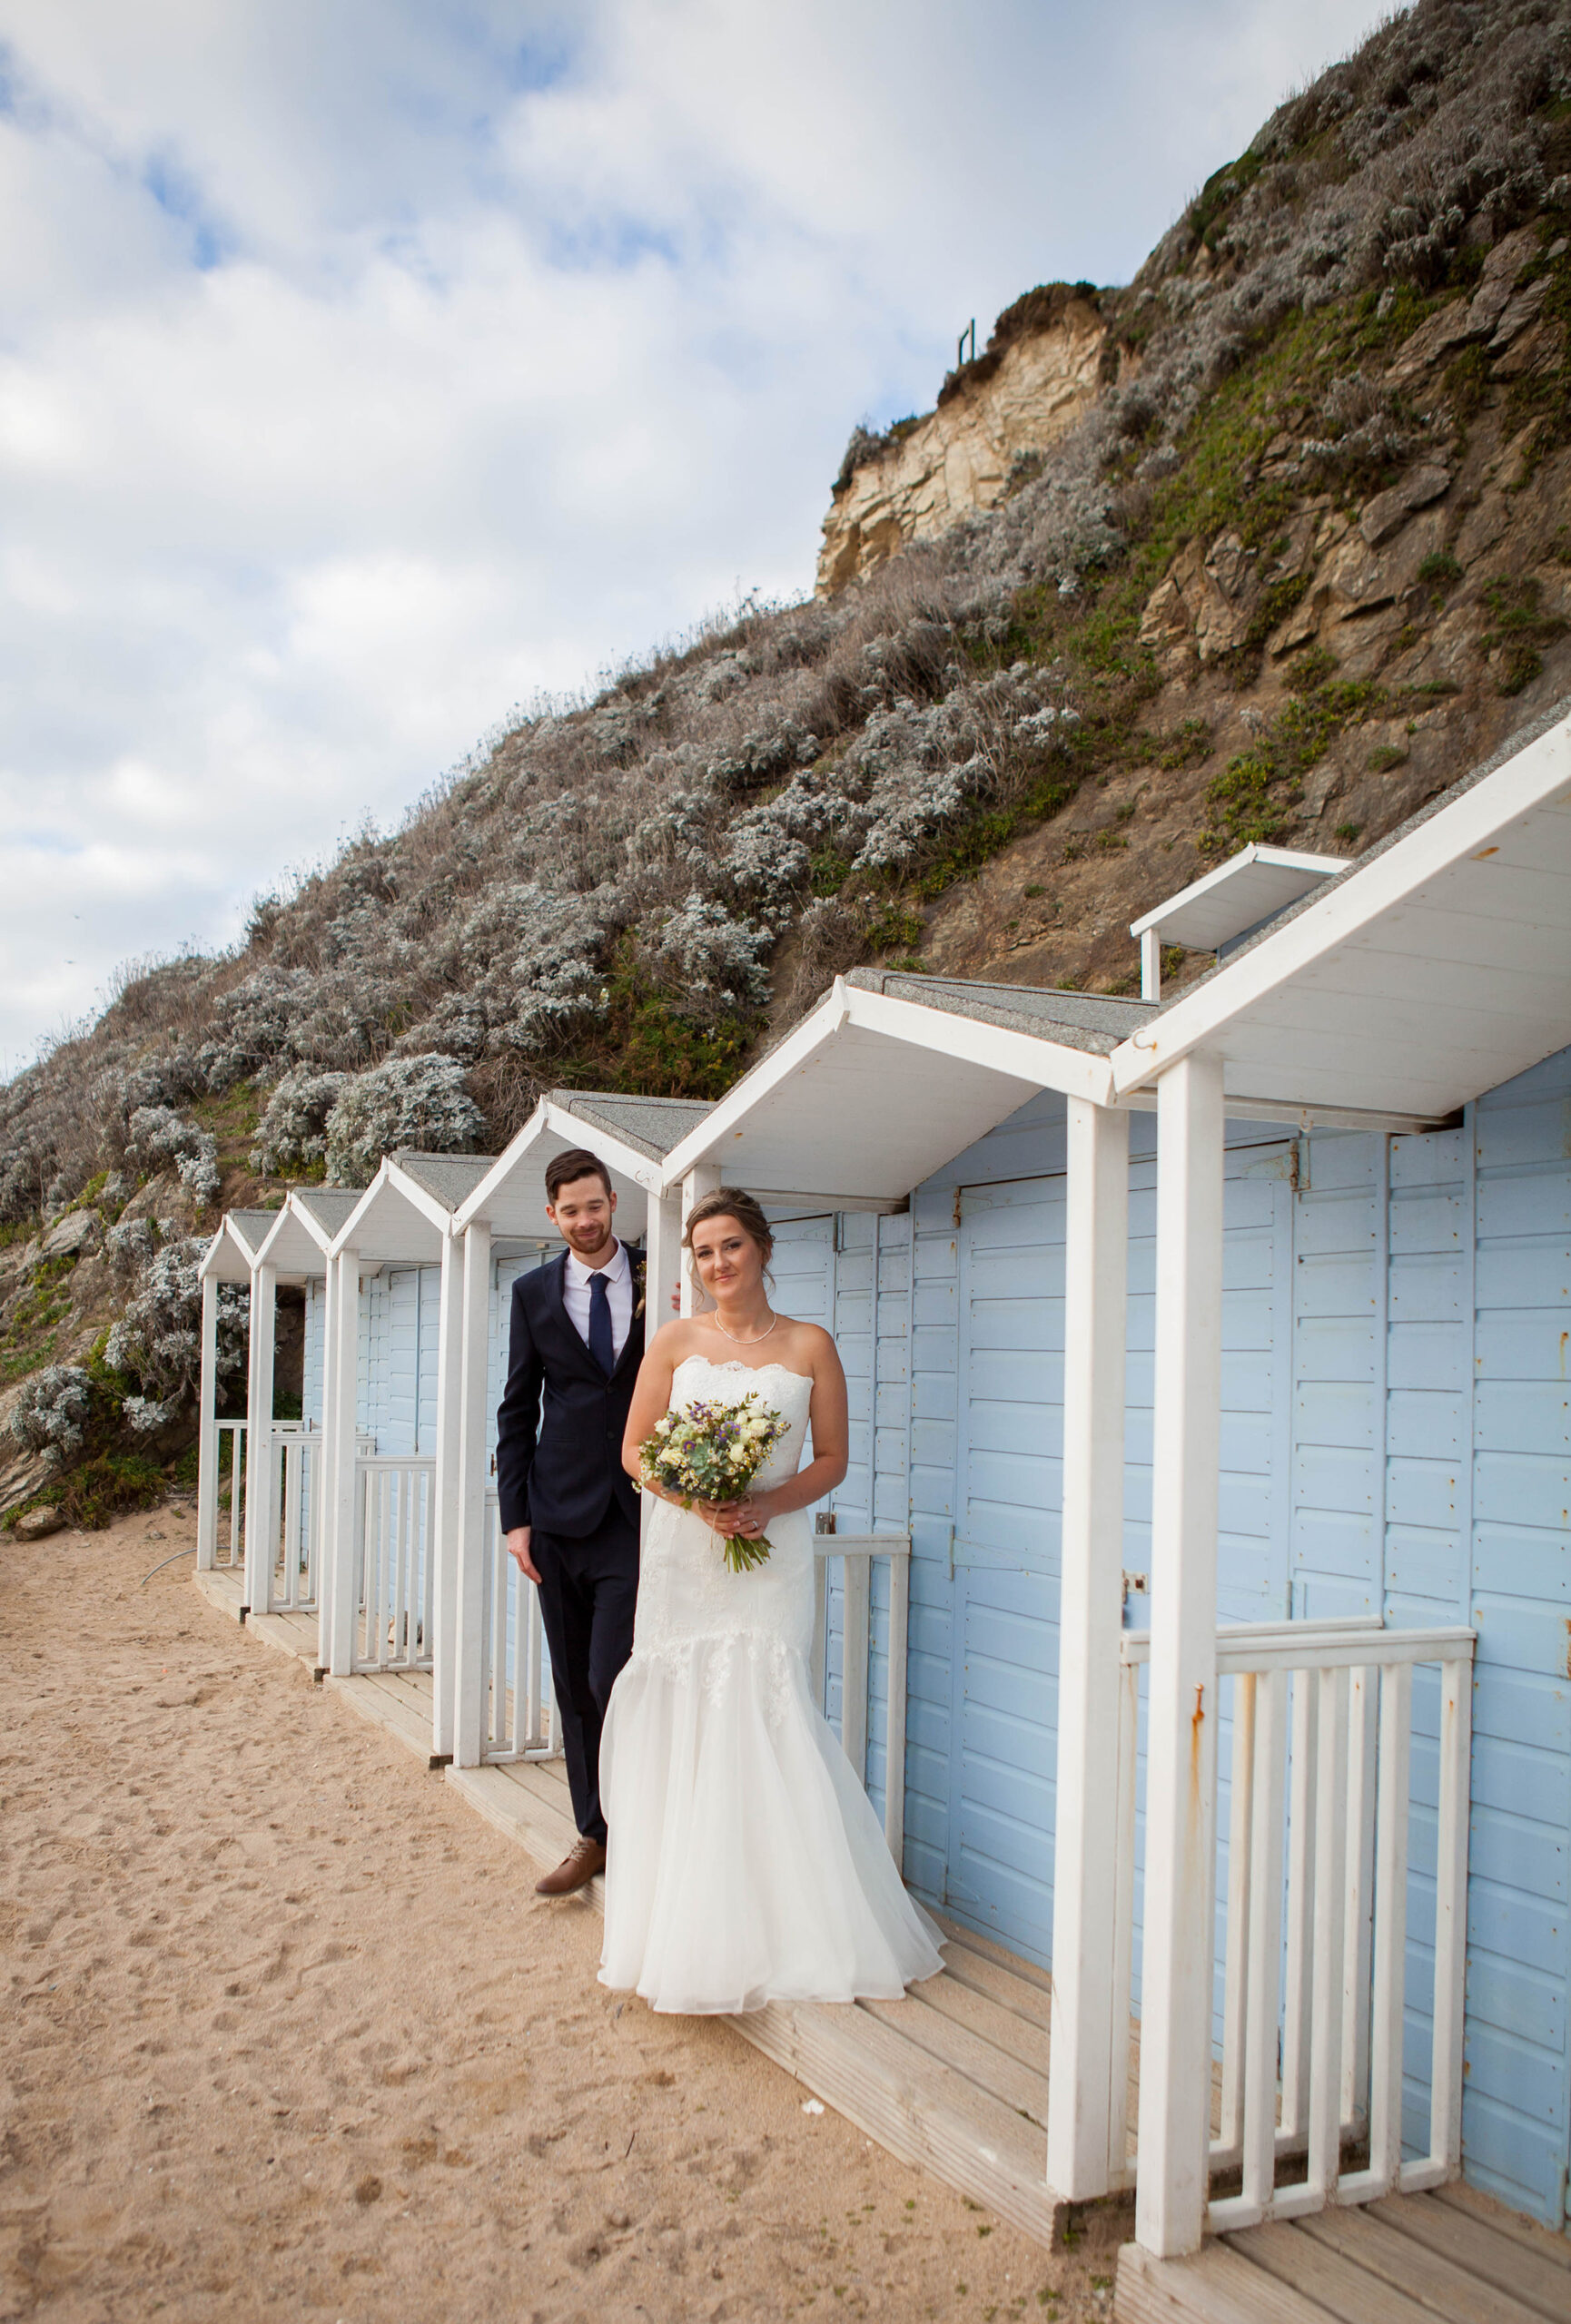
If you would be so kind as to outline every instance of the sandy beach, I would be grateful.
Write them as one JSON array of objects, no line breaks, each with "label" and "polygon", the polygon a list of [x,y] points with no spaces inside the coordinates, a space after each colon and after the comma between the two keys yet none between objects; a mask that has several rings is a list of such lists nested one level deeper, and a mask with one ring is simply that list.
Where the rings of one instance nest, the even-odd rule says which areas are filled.
[{"label": "sandy beach", "polygon": [[190,1512],[168,1508],[96,1533],[0,1544],[0,1654],[6,1675],[0,1817],[0,1905],[7,1991],[0,2183],[0,2315],[94,2324],[305,2315],[412,2324],[859,2315],[993,2319],[1106,2315],[1113,2254],[1052,2255],[890,2157],[717,2022],[660,2018],[597,1985],[600,1921],[585,1904],[537,1901],[528,1860],[302,1668],[247,1638],[195,1593],[189,1558],[140,1579],[193,1536]]}]

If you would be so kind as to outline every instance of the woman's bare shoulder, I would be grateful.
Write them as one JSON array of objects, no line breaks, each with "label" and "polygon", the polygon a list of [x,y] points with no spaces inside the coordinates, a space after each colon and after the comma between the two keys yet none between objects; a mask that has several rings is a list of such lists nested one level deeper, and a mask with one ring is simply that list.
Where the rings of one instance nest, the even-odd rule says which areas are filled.
[{"label": "woman's bare shoulder", "polygon": [[787,1344],[799,1357],[811,1363],[815,1368],[830,1360],[838,1364],[838,1354],[834,1337],[819,1324],[805,1320],[782,1316],[780,1321],[786,1327]]}]

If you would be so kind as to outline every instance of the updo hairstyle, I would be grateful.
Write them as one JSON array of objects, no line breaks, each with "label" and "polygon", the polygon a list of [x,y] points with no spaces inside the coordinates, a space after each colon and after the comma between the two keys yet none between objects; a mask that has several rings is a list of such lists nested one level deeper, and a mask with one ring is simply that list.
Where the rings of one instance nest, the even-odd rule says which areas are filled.
[{"label": "updo hairstyle", "polygon": [[[687,1219],[682,1241],[691,1259],[694,1230],[719,1216],[732,1216],[759,1249],[766,1276],[775,1242],[762,1206],[752,1195],[738,1187],[722,1186],[696,1204]],[[692,1270],[697,1282],[696,1262]]]}]

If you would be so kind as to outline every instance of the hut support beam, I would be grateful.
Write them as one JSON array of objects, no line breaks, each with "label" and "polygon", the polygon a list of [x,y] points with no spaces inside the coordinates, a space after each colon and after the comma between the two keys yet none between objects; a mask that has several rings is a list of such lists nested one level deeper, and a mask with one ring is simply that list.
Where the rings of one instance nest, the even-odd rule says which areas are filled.
[{"label": "hut support beam", "polygon": [[217,1472],[219,1440],[216,1421],[216,1389],[217,1319],[220,1287],[215,1275],[204,1275],[202,1281],[198,1449],[197,1570],[211,1571],[215,1564],[219,1482]]},{"label": "hut support beam", "polygon": [[491,1236],[488,1224],[476,1219],[462,1231],[460,1308],[461,1344],[459,1361],[459,1426],[454,1625],[445,1649],[453,1654],[453,1760],[459,1768],[480,1766],[484,1752],[487,1676],[482,1653],[488,1473],[486,1449]]},{"label": "hut support beam", "polygon": [[352,1671],[356,1601],[354,1559],[358,1476],[356,1468],[360,1291],[359,1260],[357,1253],[346,1250],[331,1262],[327,1355],[329,1497],[325,1505],[321,1571],[327,1590],[322,1630],[323,1659],[331,1676],[345,1677]]},{"label": "hut support beam", "polygon": [[1207,2200],[1211,2046],[1217,1713],[1216,1590],[1223,1226],[1224,1110],[1221,1060],[1195,1051],[1159,1079],[1151,1651],[1142,2001],[1136,2238],[1150,2254],[1168,2260],[1200,2249]]},{"label": "hut support beam", "polygon": [[1129,1116],[1071,1096],[1068,1106],[1065,1347],[1074,1352],[1064,1382],[1060,1675],[1052,2006],[1052,2064],[1048,2098],[1047,2183],[1061,2196],[1079,2201],[1108,2192],[1113,2072],[1115,2063],[1114,2014],[1129,2003],[1112,1991],[1108,1965],[1114,1959],[1122,1560]]},{"label": "hut support beam", "polygon": [[439,1354],[434,1472],[432,1482],[432,1552],[435,1561],[432,1719],[432,1754],[437,1758],[450,1758],[454,1750],[454,1696],[458,1666],[455,1634],[458,1602],[458,1560],[460,1510],[463,1293],[463,1245],[450,1234],[443,1242],[439,1306]]},{"label": "hut support beam", "polygon": [[272,1519],[273,1464],[271,1433],[273,1406],[277,1271],[265,1262],[252,1268],[251,1284],[248,1411],[245,1519],[245,1601],[250,1612],[262,1616],[272,1612],[272,1585],[275,1546]]}]

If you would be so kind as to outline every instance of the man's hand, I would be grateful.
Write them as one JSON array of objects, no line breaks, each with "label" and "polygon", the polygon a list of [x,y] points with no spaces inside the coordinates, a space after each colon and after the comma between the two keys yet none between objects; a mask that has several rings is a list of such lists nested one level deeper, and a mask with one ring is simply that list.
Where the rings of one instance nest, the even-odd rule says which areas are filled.
[{"label": "man's hand", "polygon": [[541,1577],[531,1559],[530,1553],[532,1529],[527,1525],[511,1529],[505,1537],[506,1549],[526,1578],[538,1585]]}]

